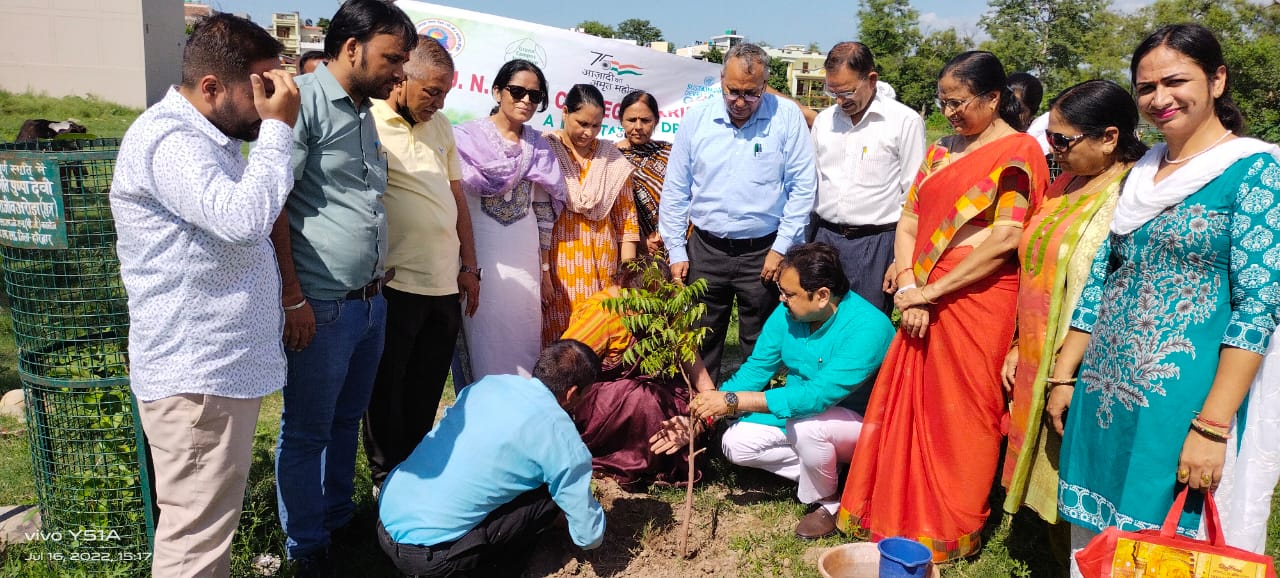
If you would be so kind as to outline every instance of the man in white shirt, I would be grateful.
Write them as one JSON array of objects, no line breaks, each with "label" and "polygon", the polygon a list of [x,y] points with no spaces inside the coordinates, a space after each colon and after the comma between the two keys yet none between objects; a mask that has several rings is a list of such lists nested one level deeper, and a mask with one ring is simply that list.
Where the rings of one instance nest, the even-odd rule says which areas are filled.
[{"label": "man in white shirt", "polygon": [[885,272],[892,263],[895,229],[905,197],[924,158],[925,149],[923,121],[918,113],[878,91],[873,54],[859,42],[842,42],[831,49],[825,61],[826,93],[836,99],[836,103],[819,113],[811,129],[814,144],[818,178],[817,202],[812,220],[815,241],[830,244],[840,251],[842,263],[854,292],[887,314],[893,309],[892,298],[884,292]]},{"label": "man in white shirt", "polygon": [[[159,514],[152,567],[153,577],[229,576],[230,546],[241,512],[261,398],[285,386],[286,362],[281,340],[284,315],[279,303],[281,286],[269,234],[294,184],[289,159],[300,99],[291,75],[278,69],[282,45],[250,20],[219,13],[197,23],[184,48],[182,82],[140,117],[124,135],[110,193],[122,279],[128,295],[130,378],[152,458]],[[242,141],[259,141],[246,161],[241,152]]]}]

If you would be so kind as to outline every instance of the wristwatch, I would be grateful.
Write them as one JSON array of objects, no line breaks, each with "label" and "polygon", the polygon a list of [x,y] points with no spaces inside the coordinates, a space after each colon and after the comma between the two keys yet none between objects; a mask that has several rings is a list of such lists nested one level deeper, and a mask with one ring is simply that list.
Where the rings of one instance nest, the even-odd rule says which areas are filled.
[{"label": "wristwatch", "polygon": [[482,280],[482,274],[483,268],[479,267],[470,267],[466,265],[462,265],[460,268],[460,273],[471,273],[477,276],[477,280]]},{"label": "wristwatch", "polygon": [[732,416],[738,413],[738,406],[739,402],[738,397],[735,392],[725,392],[724,400],[728,407],[728,415]]}]

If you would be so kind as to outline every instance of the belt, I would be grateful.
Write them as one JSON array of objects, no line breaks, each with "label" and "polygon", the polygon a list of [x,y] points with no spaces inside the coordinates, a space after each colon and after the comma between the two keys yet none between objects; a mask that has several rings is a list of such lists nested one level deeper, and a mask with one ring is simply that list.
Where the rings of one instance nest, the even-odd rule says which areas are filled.
[{"label": "belt", "polygon": [[723,252],[742,252],[755,251],[771,247],[777,236],[776,232],[760,237],[748,239],[734,239],[718,237],[694,226],[694,231],[706,244]]},{"label": "belt", "polygon": [[345,297],[346,300],[367,300],[379,294],[383,285],[383,278],[377,278],[361,288],[353,290],[347,293]]},{"label": "belt", "polygon": [[896,230],[897,223],[892,223],[877,225],[843,225],[832,223],[814,215],[818,226],[838,234],[848,239],[853,239],[872,235]]}]

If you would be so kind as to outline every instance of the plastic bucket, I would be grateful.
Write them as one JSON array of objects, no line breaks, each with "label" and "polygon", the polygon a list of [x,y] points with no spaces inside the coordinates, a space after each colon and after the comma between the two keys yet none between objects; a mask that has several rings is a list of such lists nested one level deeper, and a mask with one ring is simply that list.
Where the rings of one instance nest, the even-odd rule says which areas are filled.
[{"label": "plastic bucket", "polygon": [[921,578],[929,576],[932,557],[932,553],[929,549],[919,542],[905,538],[895,537],[882,540],[877,544],[880,553],[879,578]]},{"label": "plastic bucket", "polygon": [[843,544],[832,548],[822,553],[818,560],[819,572],[823,578],[874,578],[878,577],[880,556],[876,544],[867,542]]}]

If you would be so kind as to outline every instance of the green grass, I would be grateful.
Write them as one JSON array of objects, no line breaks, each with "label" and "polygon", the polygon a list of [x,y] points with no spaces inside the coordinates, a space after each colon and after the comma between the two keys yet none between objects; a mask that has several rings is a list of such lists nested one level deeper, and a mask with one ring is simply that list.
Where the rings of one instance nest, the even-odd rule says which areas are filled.
[{"label": "green grass", "polygon": [[101,138],[117,138],[122,136],[127,128],[142,111],[102,100],[91,95],[86,97],[74,96],[56,98],[30,93],[19,94],[0,91],[0,142],[12,142],[25,120],[42,118],[54,121],[72,119],[87,128],[89,133]]}]

